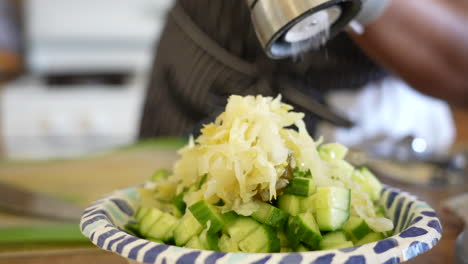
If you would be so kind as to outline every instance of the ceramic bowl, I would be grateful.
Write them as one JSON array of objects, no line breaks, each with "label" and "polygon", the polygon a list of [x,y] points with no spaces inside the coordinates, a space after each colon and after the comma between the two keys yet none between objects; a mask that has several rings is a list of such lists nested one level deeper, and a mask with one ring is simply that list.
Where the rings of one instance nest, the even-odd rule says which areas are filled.
[{"label": "ceramic bowl", "polygon": [[270,263],[287,264],[302,263],[314,263],[318,264],[333,263],[359,264],[364,263],[399,263],[412,258],[429,250],[440,240],[442,230],[440,222],[435,212],[427,203],[408,193],[392,187],[387,186],[383,189],[380,203],[384,206],[386,213],[393,221],[395,228],[394,235],[380,241],[350,248],[330,250],[295,253],[230,253],[198,250],[161,244],[136,237],[124,231],[124,225],[133,220],[134,213],[139,204],[136,186],[116,191],[92,203],[83,213],[80,224],[82,233],[90,239],[94,244],[103,249],[120,255],[128,259],[130,263],[207,263],[246,263],[257,264]]}]

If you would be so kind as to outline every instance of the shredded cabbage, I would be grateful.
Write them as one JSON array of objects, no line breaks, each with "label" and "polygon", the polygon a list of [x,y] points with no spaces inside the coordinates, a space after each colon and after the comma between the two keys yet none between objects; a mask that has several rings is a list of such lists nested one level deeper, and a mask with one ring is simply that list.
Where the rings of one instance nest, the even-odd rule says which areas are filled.
[{"label": "shredded cabbage", "polygon": [[[271,200],[277,198],[278,190],[288,183],[285,177],[288,166],[311,172],[317,186],[343,186],[351,189],[352,202],[351,213],[363,217],[372,229],[379,232],[393,229],[391,221],[385,218],[376,217],[374,205],[368,193],[361,189],[360,184],[351,180],[354,167],[342,159],[348,150],[340,144],[329,145],[320,155],[317,149],[321,142],[316,142],[309,134],[303,120],[304,114],[292,111],[292,106],[281,102],[281,95],[275,98],[258,96],[240,96],[234,95],[229,97],[225,110],[214,122],[204,126],[199,137],[195,139],[191,138],[188,145],[179,151],[181,157],[175,164],[169,182],[177,186],[177,194],[184,190],[189,190],[183,198],[188,206],[203,199],[212,203],[223,202],[223,213],[232,210],[241,215],[251,215],[257,208],[254,199]],[[198,185],[205,175],[207,181],[194,191],[193,186]],[[167,184],[164,188],[166,192],[174,190]]]}]

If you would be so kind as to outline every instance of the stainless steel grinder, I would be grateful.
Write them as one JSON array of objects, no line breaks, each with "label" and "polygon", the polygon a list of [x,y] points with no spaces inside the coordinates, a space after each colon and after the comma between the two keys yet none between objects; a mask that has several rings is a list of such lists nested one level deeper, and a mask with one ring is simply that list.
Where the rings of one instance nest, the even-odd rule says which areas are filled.
[{"label": "stainless steel grinder", "polygon": [[297,47],[307,47],[309,40],[326,27],[329,32],[329,36],[332,37],[340,32],[359,12],[362,4],[361,0],[246,0],[251,12],[252,22],[260,42],[268,56],[274,59],[284,58],[296,55],[297,51]]}]

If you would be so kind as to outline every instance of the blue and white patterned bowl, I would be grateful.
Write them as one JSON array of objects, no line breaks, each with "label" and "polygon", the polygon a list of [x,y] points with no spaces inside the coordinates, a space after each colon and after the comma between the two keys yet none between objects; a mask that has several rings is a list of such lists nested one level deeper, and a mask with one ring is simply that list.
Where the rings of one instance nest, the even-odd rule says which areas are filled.
[{"label": "blue and white patterned bowl", "polygon": [[406,192],[388,186],[384,188],[380,202],[384,207],[388,216],[392,219],[396,228],[393,236],[380,241],[350,248],[335,250],[316,251],[296,253],[263,253],[259,254],[247,253],[229,253],[199,250],[166,245],[153,242],[130,235],[124,231],[124,225],[130,221],[134,221],[133,216],[139,203],[137,195],[136,186],[116,191],[93,203],[84,211],[81,221],[81,230],[94,244],[101,248],[118,254],[128,259],[130,263],[174,263],[178,264],[187,263],[250,263],[254,264],[273,263],[314,263],[318,264],[333,263],[359,264],[364,263],[399,263],[412,258],[429,250],[440,240],[442,231],[440,222],[434,210],[426,203]]}]

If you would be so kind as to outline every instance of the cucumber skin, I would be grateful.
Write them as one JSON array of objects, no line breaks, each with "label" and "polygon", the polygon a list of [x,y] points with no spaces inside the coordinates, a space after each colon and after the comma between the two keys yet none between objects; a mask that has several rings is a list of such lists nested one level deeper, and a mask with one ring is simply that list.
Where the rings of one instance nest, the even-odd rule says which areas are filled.
[{"label": "cucumber skin", "polygon": [[295,216],[301,213],[301,197],[287,194],[283,194],[278,197],[278,208],[288,213],[293,216]]},{"label": "cucumber skin", "polygon": [[127,223],[124,227],[125,231],[126,230],[132,234],[138,237],[143,237],[140,232],[140,228],[139,224]]},{"label": "cucumber skin", "polygon": [[298,216],[290,216],[288,220],[287,224],[285,228],[285,234],[291,246],[291,247],[295,249],[300,243],[299,237],[297,236],[296,235],[299,229],[297,220],[295,218]]},{"label": "cucumber skin", "polygon": [[284,190],[284,193],[287,194],[305,197],[307,197],[311,195],[315,192],[315,184],[311,178],[296,177],[291,180],[291,181]]},{"label": "cucumber skin", "polygon": [[218,242],[219,244],[219,239],[218,234],[208,232],[208,230],[204,230],[199,236],[200,241],[203,246],[205,250],[210,250],[219,251]]},{"label": "cucumber skin", "polygon": [[259,202],[259,209],[251,215],[251,217],[259,222],[263,223],[276,228],[282,228],[285,224],[289,216],[290,215],[286,212],[267,203]]},{"label": "cucumber skin", "polygon": [[209,221],[210,221],[210,225],[209,232],[215,233],[223,229],[224,225],[221,214],[217,210],[217,208],[203,200],[200,201],[190,206],[189,209],[193,215],[199,222],[201,224],[206,228]]},{"label": "cucumber skin", "polygon": [[372,232],[371,228],[370,228],[364,220],[358,217],[354,216],[353,216],[348,219],[348,221],[343,225],[343,229],[352,239],[357,241],[365,237],[368,233]]},{"label": "cucumber skin", "polygon": [[176,196],[173,201],[173,203],[175,207],[180,214],[180,215],[184,215],[186,210],[186,204],[183,199],[185,194],[185,192],[182,192]]},{"label": "cucumber skin", "polygon": [[286,235],[291,243],[292,247],[295,248],[302,242],[304,243],[312,249],[318,249],[319,243],[322,238],[320,231],[317,224],[314,219],[312,214],[310,213],[304,213],[297,216],[291,217],[288,221],[288,225],[286,231]]}]

